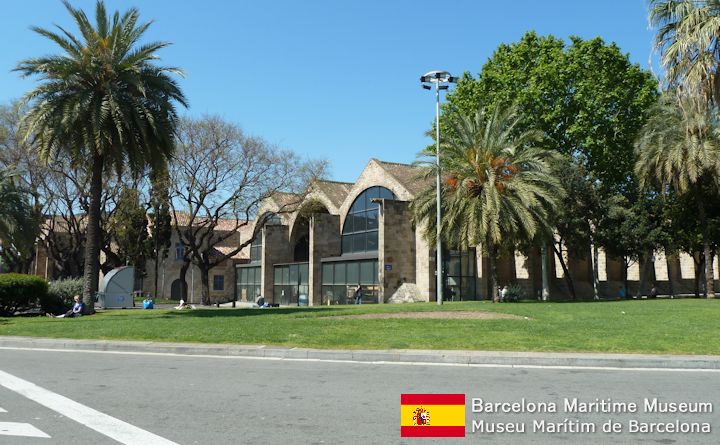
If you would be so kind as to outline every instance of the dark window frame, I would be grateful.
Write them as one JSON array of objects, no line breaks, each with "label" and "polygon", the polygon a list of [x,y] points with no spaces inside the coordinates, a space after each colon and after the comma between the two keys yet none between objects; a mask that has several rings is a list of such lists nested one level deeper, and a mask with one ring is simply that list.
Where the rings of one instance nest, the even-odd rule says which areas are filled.
[{"label": "dark window frame", "polygon": [[223,275],[213,275],[213,291],[224,291],[224,280],[225,276]]},{"label": "dark window frame", "polygon": [[[379,245],[379,241],[378,237],[379,229],[379,204],[371,201],[374,199],[384,199],[393,200],[397,199],[394,193],[385,187],[381,186],[373,186],[367,188],[355,198],[345,218],[344,225],[342,229],[341,250],[343,255],[351,253],[372,252],[377,252]],[[370,220],[375,221],[375,227],[368,228]],[[355,226],[362,227],[356,230]]]}]

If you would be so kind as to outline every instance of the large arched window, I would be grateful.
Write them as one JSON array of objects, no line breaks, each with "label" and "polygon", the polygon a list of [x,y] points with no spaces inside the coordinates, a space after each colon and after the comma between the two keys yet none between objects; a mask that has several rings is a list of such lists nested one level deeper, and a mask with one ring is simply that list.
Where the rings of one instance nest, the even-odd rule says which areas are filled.
[{"label": "large arched window", "polygon": [[[262,237],[263,236],[261,231],[258,231],[255,239],[252,241],[250,251],[250,261],[261,261],[262,247],[263,242]],[[269,225],[277,225],[281,224],[281,220],[278,214],[273,213],[269,213],[265,212],[258,220],[264,220],[264,226]]]},{"label": "large arched window", "polygon": [[374,199],[383,199],[394,200],[395,196],[389,189],[378,186],[367,188],[358,196],[351,207],[346,217],[342,233],[342,253],[374,252],[378,250],[378,230],[379,204],[371,202]]}]

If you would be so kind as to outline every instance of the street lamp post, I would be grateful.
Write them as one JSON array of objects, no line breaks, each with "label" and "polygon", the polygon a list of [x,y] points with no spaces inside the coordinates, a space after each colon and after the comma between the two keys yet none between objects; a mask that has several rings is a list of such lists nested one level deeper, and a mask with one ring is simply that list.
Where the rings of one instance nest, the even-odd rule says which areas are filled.
[{"label": "street lamp post", "polygon": [[442,288],[443,281],[442,272],[441,227],[441,176],[440,153],[440,124],[439,120],[440,114],[439,106],[440,102],[439,90],[448,90],[449,87],[448,83],[456,83],[456,78],[446,71],[442,71],[436,70],[427,73],[420,78],[423,89],[432,90],[432,83],[435,87],[436,103],[436,163],[437,167],[436,190],[436,299],[438,305],[442,305],[443,301]]}]

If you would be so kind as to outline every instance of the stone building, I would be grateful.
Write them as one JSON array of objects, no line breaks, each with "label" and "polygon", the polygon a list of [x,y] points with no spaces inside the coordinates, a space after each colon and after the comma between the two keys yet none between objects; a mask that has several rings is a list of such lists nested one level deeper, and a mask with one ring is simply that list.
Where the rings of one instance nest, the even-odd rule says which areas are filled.
[{"label": "stone building", "polygon": [[[145,275],[136,277],[135,290],[162,298],[178,300],[182,298],[191,303],[200,303],[202,286],[201,281],[201,273],[198,267],[191,264],[186,275],[186,288],[184,292],[180,279],[180,270],[182,266],[185,247],[173,225],[173,231],[171,237],[171,245],[166,258],[160,262],[158,270],[158,288],[156,294],[154,287],[154,261],[150,259],[146,262]],[[209,287],[211,301],[231,301],[235,294],[234,280],[235,276],[235,265],[250,260],[237,253],[209,271]],[[67,276],[81,276],[83,271],[79,265],[69,270],[64,270],[51,260],[43,234],[36,247],[36,254],[30,272],[49,280],[55,280]],[[240,231],[235,230],[236,221],[220,219],[215,229],[216,233],[223,235],[233,232],[226,240],[214,246],[210,254],[229,254],[240,244]],[[72,242],[74,238],[69,235],[65,222],[60,218],[55,218],[60,222],[54,226],[57,248],[65,254],[72,252],[80,257],[76,262],[81,260],[84,250],[84,245],[74,246]],[[179,213],[178,217],[181,230],[188,222],[189,216]],[[105,255],[101,252],[101,263]],[[66,261],[72,267],[74,262]],[[101,272],[100,277],[101,282],[103,277]]]},{"label": "stone building", "polygon": [[[436,297],[435,252],[423,237],[423,227],[412,225],[409,204],[423,190],[434,185],[434,181],[423,179],[421,171],[410,165],[371,159],[354,183],[317,180],[305,195],[280,194],[265,201],[258,214],[265,224],[256,228],[257,221],[252,221],[235,231],[235,220],[222,221],[215,230],[238,232],[216,247],[217,252],[228,253],[257,233],[254,241],[236,255],[211,270],[209,276],[211,300],[255,302],[259,295],[269,302],[284,305],[319,305],[352,303],[355,286],[362,285],[363,303],[434,301]],[[701,269],[697,259],[683,253],[672,256],[657,252],[641,264],[631,262],[627,268],[622,258],[613,258],[600,251],[598,261],[599,278],[598,291],[602,298],[617,298],[624,288],[627,273],[627,294],[647,293],[654,282],[660,294],[694,294]],[[443,253],[443,293],[446,300],[490,299],[487,280],[487,261],[479,246],[462,251],[449,249]],[[530,252],[515,252],[501,257],[497,265],[499,285],[514,284],[521,288],[526,298],[539,298],[542,288],[541,253],[536,249]],[[184,294],[179,278],[184,246],[174,232],[168,258],[159,265],[158,296],[179,300]],[[592,298],[594,293],[591,252],[568,252],[562,249],[578,298]],[[568,298],[570,294],[564,271],[556,254],[549,248],[547,262],[551,298]],[[200,303],[201,288],[200,271],[191,265],[186,277],[188,287],[185,300]],[[147,273],[140,288],[153,294],[153,262],[148,260]],[[50,277],[46,257],[39,251],[36,273]],[[714,262],[714,278],[718,280],[718,258]]]},{"label": "stone building", "polygon": [[[237,300],[251,302],[262,296],[269,302],[284,305],[319,305],[352,303],[353,289],[359,284],[363,287],[363,303],[380,303],[436,300],[435,253],[423,237],[423,228],[412,226],[409,204],[411,200],[434,182],[423,179],[421,172],[413,166],[371,159],[354,183],[317,181],[305,196],[296,196],[291,212],[284,206],[290,198],[267,200],[258,215],[266,215],[264,228],[256,228],[252,223],[239,234],[244,241],[257,229],[258,237],[240,255],[248,261],[234,267]],[[646,294],[653,282],[661,293],[669,293],[671,277],[675,294],[694,293],[696,264],[687,254],[667,258],[661,251],[641,265],[631,263],[627,270],[628,293],[637,294],[642,275]],[[465,251],[448,250],[443,253],[444,299],[463,300],[488,299],[486,261],[479,246]],[[540,251],[517,253],[499,258],[498,270],[499,285],[517,284],[528,298],[540,297],[542,287]],[[591,252],[563,252],[579,298],[593,298]],[[599,295],[605,298],[616,298],[625,282],[623,260],[608,257],[601,251],[599,257]],[[557,257],[550,251],[548,262],[551,296],[567,298],[569,290]],[[715,261],[715,279],[719,278]]]},{"label": "stone building", "polygon": [[[192,263],[189,267],[186,274],[186,290],[184,290],[180,277],[180,271],[183,265],[184,252],[186,248],[181,241],[179,235],[173,226],[170,249],[167,257],[160,262],[158,270],[158,287],[157,296],[161,298],[177,300],[183,299],[191,303],[200,303],[202,289],[200,269]],[[239,253],[225,260],[209,271],[209,289],[211,301],[231,301],[234,297],[234,290],[235,265],[249,261]],[[237,223],[235,219],[229,220],[220,219],[214,230],[218,235],[224,235],[232,232],[228,238],[214,246],[211,251],[210,255],[229,254],[240,244],[240,231],[236,230]],[[154,296],[154,276],[155,270],[153,260],[148,260],[146,266],[146,275],[142,280],[142,290]],[[178,224],[182,229],[188,224],[189,216],[178,212]]]}]

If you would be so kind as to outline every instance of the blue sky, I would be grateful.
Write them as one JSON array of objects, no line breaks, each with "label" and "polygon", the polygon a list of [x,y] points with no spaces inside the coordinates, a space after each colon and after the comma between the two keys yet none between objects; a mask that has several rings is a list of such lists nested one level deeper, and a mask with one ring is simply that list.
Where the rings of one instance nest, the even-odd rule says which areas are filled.
[{"label": "blue sky", "polygon": [[[143,20],[154,20],[146,39],[170,41],[173,45],[161,53],[163,64],[184,68],[187,77],[180,82],[190,102],[189,115],[216,114],[241,125],[245,131],[311,158],[324,158],[330,161],[330,179],[353,182],[370,157],[405,163],[415,161],[417,152],[431,141],[423,135],[434,119],[434,97],[419,86],[418,76],[433,69],[444,69],[458,75],[467,70],[475,75],[500,43],[517,41],[528,29],[565,38],[573,34],[587,39],[597,36],[617,44],[633,61],[647,68],[651,51],[652,35],[647,25],[645,0],[540,0],[492,1],[480,0],[433,2],[423,0],[405,1],[274,1],[106,0],[108,10],[138,6]],[[54,24],[72,28],[71,21],[60,0],[26,0],[4,2],[0,25],[0,103],[19,97],[34,85],[31,79],[21,79],[12,69],[20,59],[58,52],[50,42],[28,30],[31,25],[50,27]],[[92,13],[95,1],[74,0],[70,2]]]}]

